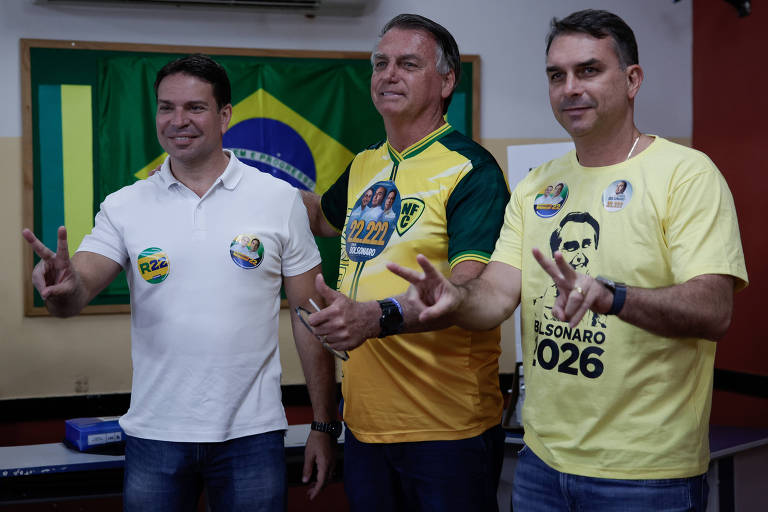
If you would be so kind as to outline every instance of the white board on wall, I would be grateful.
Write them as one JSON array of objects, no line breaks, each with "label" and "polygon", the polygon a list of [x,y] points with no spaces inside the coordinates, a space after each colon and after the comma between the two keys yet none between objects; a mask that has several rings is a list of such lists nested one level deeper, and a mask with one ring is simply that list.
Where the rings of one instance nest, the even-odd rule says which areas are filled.
[{"label": "white board on wall", "polygon": [[[511,191],[533,169],[548,161],[561,156],[574,149],[574,142],[563,142],[559,143],[552,143],[513,145],[507,147],[508,169],[508,178]],[[522,362],[521,332],[520,306],[514,311],[516,357],[518,362]]]}]

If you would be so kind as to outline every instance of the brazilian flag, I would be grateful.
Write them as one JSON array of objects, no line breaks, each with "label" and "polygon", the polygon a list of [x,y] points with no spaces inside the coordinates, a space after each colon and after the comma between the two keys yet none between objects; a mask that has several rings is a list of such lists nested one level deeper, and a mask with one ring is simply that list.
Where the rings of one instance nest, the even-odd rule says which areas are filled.
[{"label": "brazilian flag", "polygon": [[[157,141],[154,122],[156,103],[153,86],[157,72],[169,61],[185,54],[100,50],[75,50],[59,48],[30,48],[31,94],[33,109],[34,205],[35,229],[49,247],[55,247],[57,225],[67,225],[70,235],[71,253],[90,230],[100,203],[108,194],[145,177],[167,157]],[[212,55],[227,71],[232,87],[233,116],[224,138],[224,147],[231,150],[239,159],[301,188],[321,194],[337,179],[357,152],[385,137],[383,124],[370,99],[371,64],[367,56],[359,58],[275,57]],[[448,119],[458,129],[471,136],[471,82],[467,76],[455,94]],[[338,268],[339,240],[318,238],[323,261],[325,281],[335,284]],[[94,300],[93,304],[128,304],[128,287],[123,274]],[[464,76],[471,75],[471,64],[464,63]],[[35,306],[43,305],[36,295]]]}]

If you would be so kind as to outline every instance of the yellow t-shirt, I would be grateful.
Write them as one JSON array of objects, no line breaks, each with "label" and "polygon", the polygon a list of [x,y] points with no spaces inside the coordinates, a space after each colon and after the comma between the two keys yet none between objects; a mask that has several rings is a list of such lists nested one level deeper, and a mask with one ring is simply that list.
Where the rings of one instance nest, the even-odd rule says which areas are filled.
[{"label": "yellow t-shirt", "polygon": [[[322,198],[323,211],[329,221],[343,232],[338,290],[358,301],[381,299],[405,292],[408,283],[389,272],[384,265],[390,261],[419,270],[415,255],[422,253],[430,259],[444,275],[449,275],[453,266],[468,259],[487,263],[497,239],[509,193],[502,171],[487,151],[446,124],[400,154],[385,142],[357,155],[348,169]],[[461,439],[477,435],[500,422],[502,402],[498,378],[500,329],[477,333],[454,327],[439,331],[370,339],[350,353],[350,359],[343,364],[344,420],[357,438],[368,443]]]},{"label": "yellow t-shirt", "polygon": [[612,166],[592,168],[580,166],[573,151],[532,171],[515,189],[505,214],[505,223],[492,259],[522,269],[522,338],[526,393],[523,417],[526,443],[541,459],[558,471],[594,477],[640,479],[691,477],[706,472],[709,458],[708,435],[715,343],[704,339],[660,337],[612,316],[588,313],[574,330],[552,317],[551,308],[557,292],[552,281],[530,253],[535,246],[550,256],[558,249],[576,270],[595,277],[599,275],[636,287],[657,288],[679,284],[701,274],[725,274],[735,276],[738,290],[746,286],[747,276],[733,201],[726,182],[711,160],[701,153],[657,137],[649,147],[634,158]]}]

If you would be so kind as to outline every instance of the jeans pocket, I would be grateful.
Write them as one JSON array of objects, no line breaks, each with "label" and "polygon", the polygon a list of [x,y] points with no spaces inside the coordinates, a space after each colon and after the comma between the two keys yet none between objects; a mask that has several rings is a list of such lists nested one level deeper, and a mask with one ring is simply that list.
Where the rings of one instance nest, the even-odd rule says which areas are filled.
[{"label": "jeans pocket", "polygon": [[528,446],[524,444],[522,448],[518,450],[517,455],[519,457],[520,457],[528,451]]}]

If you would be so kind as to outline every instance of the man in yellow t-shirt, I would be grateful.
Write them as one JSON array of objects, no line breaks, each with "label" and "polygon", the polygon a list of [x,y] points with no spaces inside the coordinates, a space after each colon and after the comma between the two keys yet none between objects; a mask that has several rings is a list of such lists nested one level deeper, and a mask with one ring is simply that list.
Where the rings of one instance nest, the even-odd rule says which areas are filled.
[{"label": "man in yellow t-shirt", "polygon": [[[424,274],[392,264],[390,269],[412,282],[411,295],[420,297],[419,317],[422,322],[443,321],[478,330],[496,327],[520,304],[526,395],[523,416],[526,444],[516,468],[512,508],[523,511],[612,510],[705,510],[707,497],[708,430],[716,340],[723,336],[730,325],[734,293],[748,284],[733,199],[723,177],[707,155],[639,131],[634,124],[634,99],[643,80],[633,32],[619,17],[605,11],[585,10],[553,22],[548,39],[546,62],[550,100],[555,117],[574,139],[575,150],[532,171],[515,189],[506,210],[504,225],[490,263],[478,278],[456,286],[442,277],[423,256],[419,258]],[[544,208],[534,200],[551,184],[562,182],[567,192],[558,210]]]},{"label": "man in yellow t-shirt", "polygon": [[[459,283],[478,276],[489,260],[500,229],[509,193],[505,177],[490,153],[451,127],[444,118],[461,69],[457,43],[445,28],[421,16],[405,14],[396,17],[385,26],[372,57],[371,95],[385,125],[387,139],[357,154],[346,171],[321,198],[311,193],[303,194],[315,236],[342,236],[342,249],[337,293],[318,281],[318,288],[329,307],[310,316],[309,323],[336,349],[350,351],[342,367],[343,417],[346,424],[344,470],[345,488],[352,510],[400,511],[404,510],[497,511],[496,492],[503,457],[502,400],[498,377],[500,329],[475,332],[438,323],[421,324],[415,316],[408,316],[407,283],[388,272],[385,265],[389,260],[417,269],[416,254],[428,254],[450,282]],[[371,202],[361,215],[354,215],[367,201]]]}]

